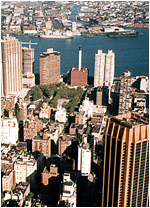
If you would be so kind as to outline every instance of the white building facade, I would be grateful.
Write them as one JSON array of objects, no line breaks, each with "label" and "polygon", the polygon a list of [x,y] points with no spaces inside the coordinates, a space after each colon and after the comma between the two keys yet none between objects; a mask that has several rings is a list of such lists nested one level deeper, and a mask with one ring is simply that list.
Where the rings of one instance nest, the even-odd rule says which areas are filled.
[{"label": "white building facade", "polygon": [[8,144],[16,144],[16,143],[18,139],[18,125],[17,118],[15,117],[11,118],[2,118],[1,121],[1,143]]},{"label": "white building facade", "polygon": [[91,170],[91,151],[89,147],[89,143],[83,143],[83,142],[79,144],[78,147],[78,163],[77,168],[80,172],[81,170],[81,175],[88,176],[90,174]]},{"label": "white building facade", "polygon": [[104,53],[102,53],[102,50],[98,50],[98,51],[95,55],[95,64],[94,81],[94,87],[103,86],[103,85],[110,86],[113,84],[114,75],[115,69],[115,55],[112,50],[108,50],[108,54]]},{"label": "white building facade", "polygon": [[76,207],[76,199],[77,201],[76,192],[76,183],[73,182],[70,177],[70,173],[64,173],[63,175],[62,190],[62,194],[60,196],[60,200],[58,201],[64,201],[66,206],[72,207]]}]

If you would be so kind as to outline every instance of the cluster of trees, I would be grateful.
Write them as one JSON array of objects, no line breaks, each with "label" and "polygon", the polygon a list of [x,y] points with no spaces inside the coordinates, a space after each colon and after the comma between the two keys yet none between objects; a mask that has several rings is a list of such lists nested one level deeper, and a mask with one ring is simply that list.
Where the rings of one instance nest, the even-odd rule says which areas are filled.
[{"label": "cluster of trees", "polygon": [[[64,106],[69,113],[70,113],[74,112],[75,108],[80,101],[82,97],[83,93],[83,89],[80,87],[76,88],[78,89],[72,88],[72,89],[65,86],[61,85],[59,89],[57,89],[57,87],[53,85],[38,85],[40,86],[35,86],[31,88],[31,89],[28,93],[26,97],[27,100],[32,99],[32,101],[35,101],[40,99],[44,96],[46,97],[49,102],[49,105],[54,108],[58,107],[57,106],[57,100],[61,98],[70,99],[70,101],[68,102],[64,102],[63,104],[63,108]],[[53,98],[49,101],[49,100],[53,95]]]},{"label": "cluster of trees", "polygon": [[26,98],[28,101],[31,97],[32,101],[34,101],[42,98],[43,94],[42,90],[37,86],[32,87],[31,89],[26,96]]},{"label": "cluster of trees", "polygon": [[28,93],[26,97],[27,100],[31,99],[30,98],[34,101],[35,101],[42,98],[43,94],[46,98],[49,98],[54,94],[57,89],[57,87],[53,85],[38,85],[40,86],[35,86],[31,88],[31,89]]},{"label": "cluster of trees", "polygon": [[70,100],[69,102],[64,102],[63,104],[63,108],[64,106],[69,113],[70,113],[74,112],[76,106],[81,99],[83,94],[83,89],[80,87],[79,87],[76,89],[72,88],[74,89],[67,88],[69,87],[62,86],[62,87],[58,89],[56,94],[54,98],[50,101],[50,106],[56,108],[57,106],[57,102],[59,98],[71,99]]}]

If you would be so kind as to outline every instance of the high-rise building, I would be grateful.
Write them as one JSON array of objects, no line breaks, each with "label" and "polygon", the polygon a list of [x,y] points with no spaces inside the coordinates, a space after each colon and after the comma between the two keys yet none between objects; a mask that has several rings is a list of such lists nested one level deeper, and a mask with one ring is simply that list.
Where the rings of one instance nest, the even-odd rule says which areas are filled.
[{"label": "high-rise building", "polygon": [[17,41],[19,40],[14,37],[10,37],[9,35],[7,35],[3,37],[3,40],[1,40],[1,64],[2,68],[1,77],[1,96],[7,96],[11,94],[15,94],[22,90],[22,72],[21,74],[22,68],[22,49],[21,42]]},{"label": "high-rise building", "polygon": [[31,87],[35,85],[35,76],[33,71],[34,65],[34,48],[32,48],[22,47],[22,64],[23,80],[23,86],[27,86]]},{"label": "high-rise building", "polygon": [[130,113],[109,118],[106,129],[105,138],[104,162],[103,175],[102,203],[102,207],[147,207],[149,198],[149,119],[138,115],[131,112]]},{"label": "high-rise building", "polygon": [[114,75],[115,67],[115,55],[112,50],[108,50],[108,54],[104,53],[102,53],[102,50],[98,50],[98,51],[95,55],[95,64],[94,81],[94,87],[103,86],[103,85],[110,86],[113,84]]},{"label": "high-rise building", "polygon": [[130,75],[131,77],[131,72],[130,74],[128,70],[128,73],[126,72],[123,73],[121,77],[120,87],[119,102],[119,110],[118,114],[124,114],[128,112],[130,109],[131,111],[132,99],[132,98],[130,94],[130,90],[132,82]]},{"label": "high-rise building", "polygon": [[47,52],[43,52],[40,56],[40,85],[44,85],[57,84],[60,82],[60,52],[55,51],[54,52],[52,48],[48,49],[47,48]]}]

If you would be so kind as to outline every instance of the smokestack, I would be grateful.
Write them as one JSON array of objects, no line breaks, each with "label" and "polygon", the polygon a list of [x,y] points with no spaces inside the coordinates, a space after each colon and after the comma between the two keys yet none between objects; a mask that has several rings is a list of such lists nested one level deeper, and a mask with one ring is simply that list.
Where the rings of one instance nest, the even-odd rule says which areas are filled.
[{"label": "smokestack", "polygon": [[81,69],[81,65],[82,57],[82,50],[80,45],[79,48],[79,60],[78,71],[82,70]]}]

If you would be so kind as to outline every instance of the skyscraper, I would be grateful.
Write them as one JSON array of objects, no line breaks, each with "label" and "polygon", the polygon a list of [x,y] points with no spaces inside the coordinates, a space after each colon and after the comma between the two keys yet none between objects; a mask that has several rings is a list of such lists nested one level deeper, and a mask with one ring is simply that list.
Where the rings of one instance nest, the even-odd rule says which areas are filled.
[{"label": "skyscraper", "polygon": [[130,112],[129,113],[109,118],[107,125],[105,137],[104,163],[103,174],[102,204],[102,206],[107,207],[148,207],[149,185],[149,119]]},{"label": "skyscraper", "polygon": [[98,51],[95,55],[95,64],[94,81],[94,87],[103,86],[103,85],[110,86],[112,85],[114,77],[115,65],[115,55],[112,50],[108,50],[108,54],[104,53],[102,53],[102,50],[98,50]]},{"label": "skyscraper", "polygon": [[47,48],[47,52],[43,52],[40,56],[40,85],[44,85],[57,84],[60,82],[60,52],[55,51],[54,52],[52,48],[48,49]]},{"label": "skyscraper", "polygon": [[7,96],[10,94],[18,93],[18,92],[22,90],[22,73],[21,75],[22,67],[22,51],[21,42],[17,41],[19,40],[14,37],[10,37],[9,35],[5,35],[7,36],[4,36],[2,41],[1,42],[1,58],[2,64],[1,62],[2,67],[1,78],[1,96]]}]

